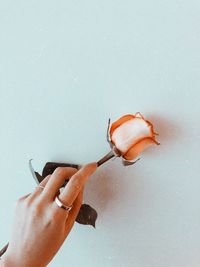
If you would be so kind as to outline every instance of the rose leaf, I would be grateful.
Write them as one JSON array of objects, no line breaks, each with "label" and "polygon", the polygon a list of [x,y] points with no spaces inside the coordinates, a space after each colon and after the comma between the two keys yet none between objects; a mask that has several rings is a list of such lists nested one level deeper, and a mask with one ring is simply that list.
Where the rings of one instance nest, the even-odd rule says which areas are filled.
[{"label": "rose leaf", "polygon": [[39,172],[35,172],[31,162],[32,160],[31,158],[29,161],[29,168],[31,172],[33,177],[37,184],[38,184],[45,178],[38,173]]},{"label": "rose leaf", "polygon": [[52,174],[57,167],[72,167],[78,169],[79,165],[77,164],[65,163],[51,162],[47,162],[44,167],[42,172],[42,176],[45,177],[50,174]]},{"label": "rose leaf", "polygon": [[79,211],[78,215],[76,219],[76,223],[77,222],[81,224],[88,225],[92,225],[95,229],[95,223],[98,215],[95,209],[93,209],[90,205],[86,204],[82,204],[82,205]]}]

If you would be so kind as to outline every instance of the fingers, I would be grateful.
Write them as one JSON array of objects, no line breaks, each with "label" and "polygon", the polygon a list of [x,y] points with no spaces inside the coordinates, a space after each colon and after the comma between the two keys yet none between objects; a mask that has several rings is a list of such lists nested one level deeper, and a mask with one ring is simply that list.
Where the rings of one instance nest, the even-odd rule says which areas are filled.
[{"label": "fingers", "polygon": [[70,178],[72,176],[78,171],[76,168],[68,167],[57,167],[53,173],[45,186],[44,190],[43,188],[42,196],[49,199],[50,200],[54,200],[55,196],[57,195],[60,188],[62,186],[66,179]]},{"label": "fingers", "polygon": [[95,171],[97,167],[97,163],[95,162],[93,163],[91,163],[84,166],[71,177],[71,178],[61,193],[60,192],[59,198],[64,205],[71,206],[77,197],[79,193],[83,187],[89,176],[91,176],[94,171]]},{"label": "fingers", "polygon": [[[19,198],[18,201],[22,201],[26,199],[30,199],[35,197],[36,195],[40,194],[43,189],[39,187],[35,187],[37,188],[32,192],[25,195]],[[44,178],[44,180],[40,183],[41,187],[42,185],[44,188],[47,183],[51,175],[49,175]]]},{"label": "fingers", "polygon": [[69,213],[68,216],[66,223],[66,231],[67,233],[71,231],[71,227],[72,228],[77,217],[83,201],[83,196],[84,186],[79,193],[73,204],[73,207]]},{"label": "fingers", "polygon": [[31,193],[29,193],[19,198],[18,201],[22,201],[31,195]]},{"label": "fingers", "polygon": [[52,175],[49,175],[47,176],[43,179],[39,185],[43,186],[44,187],[45,187],[47,183],[51,176]]},{"label": "fingers", "polygon": [[[43,188],[37,186],[33,192],[28,196],[27,200],[32,201],[30,200],[34,200],[35,197],[41,194],[42,194]],[[44,187],[45,187],[47,183],[51,176],[52,175],[49,175],[45,177],[39,185],[43,186]]]}]

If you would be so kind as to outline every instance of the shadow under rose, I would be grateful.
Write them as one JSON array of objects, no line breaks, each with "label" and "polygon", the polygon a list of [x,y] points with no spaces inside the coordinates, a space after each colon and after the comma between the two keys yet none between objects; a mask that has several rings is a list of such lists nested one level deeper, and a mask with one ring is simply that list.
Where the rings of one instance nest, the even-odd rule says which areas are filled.
[{"label": "shadow under rose", "polygon": [[162,142],[176,142],[178,137],[182,136],[183,135],[183,131],[180,126],[177,120],[176,122],[173,117],[167,117],[159,116],[158,114],[150,113],[148,115],[147,113],[146,119],[150,121],[153,124],[155,132],[159,134],[157,138],[161,143],[162,145]]},{"label": "shadow under rose", "polygon": [[88,182],[85,188],[84,197],[84,202],[89,203],[96,209],[99,214],[121,209],[123,205],[121,202],[127,192],[127,186],[128,180],[126,183],[126,177],[128,173],[128,169],[135,167],[131,166],[125,167],[123,166],[120,158],[115,158],[117,159],[112,160],[99,167],[95,174],[91,178]]},{"label": "shadow under rose", "polygon": [[[141,159],[139,162],[132,166],[125,167],[122,165],[121,158],[112,159],[104,164],[105,165],[100,166],[96,172],[88,182],[84,194],[84,202],[93,204],[92,205],[100,214],[116,210],[123,208],[123,199],[127,197],[127,198],[131,198],[126,194],[131,195],[133,205],[137,201],[137,197],[139,193],[136,187],[134,190],[134,184],[126,184],[132,182],[135,178],[143,176],[139,167],[140,173],[138,173],[133,169],[137,167],[135,166],[138,164],[142,164],[142,158],[146,156],[158,157],[168,147],[167,143],[171,144],[178,141],[183,134],[182,130],[179,125],[177,121],[170,117],[166,118],[153,113],[151,114],[147,114],[146,119],[150,121],[154,125],[154,129],[156,133],[158,133],[157,139],[162,145],[157,147],[151,147],[144,151],[141,155]],[[129,179],[131,174],[131,180]]]},{"label": "shadow under rose", "polygon": [[145,156],[154,156],[159,155],[166,152],[164,151],[166,150],[176,142],[182,138],[184,138],[184,131],[181,127],[179,122],[174,120],[174,118],[169,116],[167,118],[154,113],[150,113],[144,118],[150,121],[153,125],[154,126],[154,130],[158,135],[157,134],[156,139],[159,143],[160,141],[160,146],[156,148],[156,149],[152,146],[144,151],[141,155],[141,158]]}]

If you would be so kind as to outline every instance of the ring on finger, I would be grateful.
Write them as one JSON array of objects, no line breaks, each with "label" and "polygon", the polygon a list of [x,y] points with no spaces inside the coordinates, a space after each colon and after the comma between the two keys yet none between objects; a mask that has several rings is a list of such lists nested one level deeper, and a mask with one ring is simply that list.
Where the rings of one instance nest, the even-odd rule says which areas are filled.
[{"label": "ring on finger", "polygon": [[69,206],[67,206],[63,203],[61,201],[57,195],[55,198],[55,202],[57,205],[59,207],[67,211],[68,212],[72,209],[73,205]]}]

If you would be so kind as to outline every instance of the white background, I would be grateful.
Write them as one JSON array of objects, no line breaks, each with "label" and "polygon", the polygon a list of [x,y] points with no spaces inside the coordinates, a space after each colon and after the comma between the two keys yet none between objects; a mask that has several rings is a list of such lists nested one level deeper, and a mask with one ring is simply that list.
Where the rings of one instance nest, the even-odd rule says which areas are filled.
[{"label": "white background", "polygon": [[108,117],[114,120],[125,114],[139,111],[155,125],[155,129],[160,135],[158,139],[161,143],[160,147],[155,146],[144,152],[141,159],[136,165],[125,168],[118,159],[102,166],[88,181],[84,195],[84,201],[94,207],[98,212],[96,230],[91,226],[84,226],[76,223],[72,231],[59,252],[49,266],[54,267],[194,267],[200,266],[200,177],[199,148],[200,143],[199,102],[199,79],[200,63],[199,52],[200,40],[199,23],[200,4],[197,0],[137,1],[111,1],[107,0],[95,1],[24,1],[1,1],[0,6],[0,153],[1,184],[0,189],[0,242],[1,248],[9,239],[15,201],[21,196],[34,190],[35,185],[28,168],[28,159],[33,158],[34,168],[40,172],[47,161],[63,161],[83,164],[98,159],[110,150],[105,138]]}]

